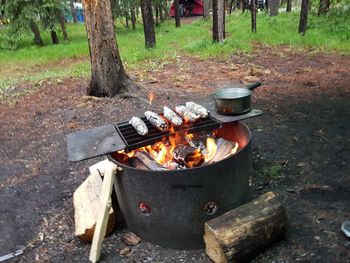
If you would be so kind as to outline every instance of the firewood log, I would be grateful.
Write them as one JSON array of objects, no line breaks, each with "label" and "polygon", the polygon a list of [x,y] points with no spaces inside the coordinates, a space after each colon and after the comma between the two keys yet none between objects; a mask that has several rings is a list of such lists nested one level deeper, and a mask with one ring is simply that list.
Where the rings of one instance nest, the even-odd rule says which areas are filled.
[{"label": "firewood log", "polygon": [[205,223],[205,230],[204,239],[206,247],[206,253],[215,263],[234,262],[242,262],[270,244],[277,238],[287,230],[287,219],[285,210],[273,192],[269,192],[244,205],[230,211]]},{"label": "firewood log", "polygon": [[[74,193],[73,197],[74,209],[75,231],[75,235],[82,240],[91,242],[92,240],[95,227],[98,216],[98,211],[100,211],[100,198],[102,186],[102,179],[98,173],[94,172],[80,185]],[[109,218],[107,226],[106,237],[112,232],[115,225],[115,215],[112,207],[109,212]]]}]

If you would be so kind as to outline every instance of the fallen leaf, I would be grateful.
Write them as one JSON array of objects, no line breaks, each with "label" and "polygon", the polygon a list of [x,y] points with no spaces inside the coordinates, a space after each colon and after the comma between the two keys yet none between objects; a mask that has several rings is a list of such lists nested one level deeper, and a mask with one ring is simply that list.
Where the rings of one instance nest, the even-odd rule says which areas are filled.
[{"label": "fallen leaf", "polygon": [[136,235],[135,234],[131,232],[127,232],[122,235],[121,239],[125,244],[134,246],[135,245],[136,245],[141,242],[141,238]]}]

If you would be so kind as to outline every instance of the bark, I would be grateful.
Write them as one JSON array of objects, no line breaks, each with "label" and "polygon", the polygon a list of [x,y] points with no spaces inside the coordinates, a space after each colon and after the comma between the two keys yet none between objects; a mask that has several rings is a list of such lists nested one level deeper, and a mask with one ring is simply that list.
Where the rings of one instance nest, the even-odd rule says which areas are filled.
[{"label": "bark", "polygon": [[151,48],[155,46],[156,45],[156,41],[154,27],[154,22],[152,10],[152,5],[151,0],[141,0],[141,9],[143,22],[145,39],[145,44],[147,48]]},{"label": "bark", "polygon": [[30,21],[29,25],[31,30],[34,35],[34,41],[35,45],[42,46],[43,46],[43,40],[42,40],[40,32],[38,27],[36,23],[32,20],[33,21]]},{"label": "bark", "polygon": [[210,12],[209,14],[210,5],[209,0],[203,0],[203,18],[209,18]]},{"label": "bark", "polygon": [[129,12],[125,11],[125,19],[126,25],[125,23],[126,28],[129,28],[129,20],[128,13]]},{"label": "bark", "polygon": [[136,28],[136,18],[135,9],[133,6],[130,10],[131,17],[132,29],[135,30]]},{"label": "bark", "polygon": [[163,23],[164,22],[163,9],[161,4],[158,4],[159,14],[160,22]]},{"label": "bark", "polygon": [[64,40],[65,41],[69,40],[68,39],[68,35],[66,29],[65,21],[64,16],[62,10],[59,9],[57,12],[57,16],[61,27]]},{"label": "bark", "polygon": [[156,22],[156,26],[159,26],[159,15],[158,4],[157,4],[154,6],[155,10]]},{"label": "bark", "polygon": [[59,40],[57,34],[55,30],[51,29],[51,33],[50,31],[52,42],[54,44],[59,44]]},{"label": "bark", "polygon": [[229,12],[231,15],[232,11],[234,11],[236,8],[236,0],[231,0],[230,4],[230,8]]},{"label": "bark", "polygon": [[326,14],[328,12],[330,3],[330,0],[320,0],[319,5],[318,14],[319,16],[322,15]]},{"label": "bark", "polygon": [[254,33],[256,33],[256,16],[257,4],[257,0],[251,0],[250,8],[251,14],[251,31]]},{"label": "bark", "polygon": [[115,37],[115,31],[110,4],[110,0],[84,0],[84,5],[85,23],[88,39],[90,55],[92,75],[90,84],[87,89],[87,94],[89,95],[101,97],[111,97],[125,90],[129,87],[133,85],[126,74],[121,61]]},{"label": "bark", "polygon": [[75,12],[74,4],[74,0],[69,0],[71,12],[72,14],[73,22],[75,23],[79,22],[77,20],[76,10]]},{"label": "bark", "polygon": [[245,5],[244,0],[240,0],[240,6],[243,14],[245,11]]},{"label": "bark", "polygon": [[270,16],[277,16],[278,14],[279,0],[269,0],[269,2]]},{"label": "bark", "polygon": [[269,192],[246,204],[225,213],[205,223],[204,230],[205,230],[204,239],[206,247],[206,253],[213,262],[246,262],[263,249],[272,243],[286,232],[288,223],[285,209],[273,192]]},{"label": "bark", "polygon": [[308,13],[309,0],[302,0],[301,10],[300,15],[299,32],[300,33],[304,35],[307,29],[307,25]]},{"label": "bark", "polygon": [[212,31],[213,35],[213,41],[218,42],[223,42],[223,41],[225,37],[225,33],[224,8],[224,1],[222,0],[213,0],[213,27]]},{"label": "bark", "polygon": [[292,0],[287,0],[287,3],[286,12],[291,12],[292,8]]},{"label": "bark", "polygon": [[175,0],[174,2],[175,8],[175,23],[176,27],[180,27],[180,13],[179,4],[179,0]]}]

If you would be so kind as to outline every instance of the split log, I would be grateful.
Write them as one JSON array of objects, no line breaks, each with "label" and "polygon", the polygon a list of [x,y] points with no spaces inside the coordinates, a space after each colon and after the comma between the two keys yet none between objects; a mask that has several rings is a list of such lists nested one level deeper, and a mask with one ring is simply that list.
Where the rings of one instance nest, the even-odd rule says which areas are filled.
[{"label": "split log", "polygon": [[108,166],[109,160],[107,159],[104,160],[99,162],[89,167],[89,170],[90,174],[96,174],[103,177],[107,166]]},{"label": "split log", "polygon": [[223,159],[229,155],[237,145],[235,142],[232,142],[227,140],[223,138],[219,138],[216,143],[217,147],[216,152],[212,159],[207,162],[210,163],[214,163],[219,161]]},{"label": "split log", "polygon": [[[102,185],[102,180],[100,176],[97,172],[94,172],[82,183],[74,193],[73,198],[74,207],[75,215],[74,213],[75,225],[75,234],[79,239],[91,242],[93,237],[94,231],[101,205],[100,200]],[[106,236],[112,233],[113,229],[115,225],[115,214],[112,207],[109,211],[109,218],[107,226]],[[101,164],[102,162],[98,163]]]},{"label": "split log", "polygon": [[165,170],[165,168],[156,162],[147,152],[141,151],[136,151],[135,154],[135,156],[129,159],[129,164],[136,168],[154,170]]},{"label": "split log", "polygon": [[287,228],[287,218],[285,210],[273,192],[269,192],[244,205],[230,211],[205,223],[205,230],[204,239],[206,247],[206,253],[215,263],[234,262],[241,262],[250,257],[271,243],[285,232]]}]

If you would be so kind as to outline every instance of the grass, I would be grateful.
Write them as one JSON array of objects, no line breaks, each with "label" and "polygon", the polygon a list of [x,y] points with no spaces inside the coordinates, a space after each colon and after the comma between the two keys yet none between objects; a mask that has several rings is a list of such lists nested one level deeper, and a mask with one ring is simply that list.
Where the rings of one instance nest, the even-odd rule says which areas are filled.
[{"label": "grass", "polygon": [[[297,33],[299,16],[298,12],[282,13],[276,17],[270,17],[263,12],[259,13],[257,19],[257,34],[250,33],[250,15],[248,11],[244,14],[237,12],[227,17],[226,29],[228,37],[224,43],[216,44],[211,42],[211,21],[200,19],[190,24],[183,25],[179,28],[175,28],[172,21],[168,21],[156,28],[157,47],[153,49],[145,49],[144,44],[144,37],[141,25],[134,31],[117,24],[116,32],[119,49],[124,64],[128,68],[143,68],[145,64],[155,60],[164,61],[171,61],[180,55],[193,54],[204,58],[213,57],[224,57],[237,52],[249,53],[253,48],[253,44],[257,42],[270,46],[285,45],[298,49],[313,48],[328,52],[333,51],[350,54],[350,15],[329,12],[327,16],[321,17],[311,14],[309,20],[309,28],[305,36],[301,36]],[[61,45],[51,45],[48,32],[43,32],[43,38],[46,45],[42,47],[33,46],[31,35],[25,35],[20,39],[18,49],[14,50],[0,49],[0,91],[24,81],[33,82],[48,78],[63,78],[69,76],[87,76],[90,72],[86,34],[84,25],[77,25],[71,24],[67,26],[69,37],[69,41],[65,43],[61,39]],[[4,29],[0,29],[0,47],[4,40]]]}]

